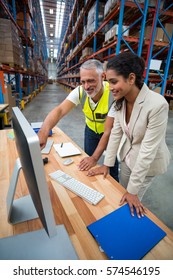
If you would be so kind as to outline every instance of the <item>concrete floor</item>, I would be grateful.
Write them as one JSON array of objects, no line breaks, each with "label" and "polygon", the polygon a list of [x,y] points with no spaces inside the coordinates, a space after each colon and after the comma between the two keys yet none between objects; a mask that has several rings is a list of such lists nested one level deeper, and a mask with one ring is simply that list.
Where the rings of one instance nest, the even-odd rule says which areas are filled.
[{"label": "concrete floor", "polygon": [[[155,178],[153,183],[150,189],[148,189],[143,199],[143,204],[150,210],[172,230],[173,230],[173,111],[169,111],[169,119],[168,123],[166,140],[172,157],[168,170],[164,175],[161,175]],[[43,121],[47,114],[57,105],[63,101],[68,94],[63,88],[62,86],[58,86],[55,84],[50,84],[45,87],[42,92],[37,95],[30,103],[25,106],[23,113],[29,122]],[[58,127],[61,129],[79,145],[83,150],[83,142],[84,136],[83,134],[85,125],[84,118],[80,105],[69,114],[65,117],[59,122]],[[102,163],[103,158],[99,161]]]}]

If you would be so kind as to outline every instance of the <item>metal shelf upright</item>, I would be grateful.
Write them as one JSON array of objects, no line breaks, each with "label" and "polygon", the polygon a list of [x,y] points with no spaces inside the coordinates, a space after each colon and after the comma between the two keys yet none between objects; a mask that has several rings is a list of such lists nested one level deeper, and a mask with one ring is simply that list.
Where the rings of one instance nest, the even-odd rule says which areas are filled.
[{"label": "metal shelf upright", "polygon": [[[128,1],[123,0],[122,1],[118,1],[119,3],[120,10],[119,13],[118,28],[118,32],[116,50],[116,54],[120,54],[119,53],[121,50],[121,44],[122,42],[125,43],[125,44],[129,50],[136,53],[140,56],[142,53],[142,49],[144,38],[144,34],[146,23],[148,8],[148,0],[145,0],[144,5],[140,5],[136,0],[134,0],[134,3],[125,3]],[[136,25],[140,25],[140,34],[137,48],[136,49],[136,50],[132,48],[128,42],[123,35],[124,35],[124,33],[128,31]],[[126,18],[124,17],[125,7],[127,7],[127,6],[131,7],[135,7],[136,5],[136,9],[138,9],[139,14],[138,12],[137,18],[135,17],[131,18],[131,21],[127,28],[123,29],[123,25],[126,21]]]},{"label": "metal shelf upright", "polygon": [[[151,60],[154,59],[161,59],[166,61],[164,70],[164,74],[159,70],[157,70],[157,74],[159,75],[160,80],[154,87],[154,88],[159,87],[161,87],[161,91],[160,94],[164,95],[167,82],[168,73],[173,50],[173,30],[172,29],[172,34],[170,37],[168,34],[163,24],[167,21],[163,18],[166,16],[170,17],[173,21],[173,10],[171,10],[171,8],[173,9],[173,3],[168,6],[164,9],[163,5],[163,9],[160,9],[161,4],[161,0],[158,0],[154,12],[152,26],[152,30],[147,54],[146,63],[145,82],[148,83],[149,79],[149,75]],[[154,47],[155,42],[154,41],[157,26],[159,26],[163,29],[164,35],[165,33],[168,40],[168,43],[157,50]]]}]

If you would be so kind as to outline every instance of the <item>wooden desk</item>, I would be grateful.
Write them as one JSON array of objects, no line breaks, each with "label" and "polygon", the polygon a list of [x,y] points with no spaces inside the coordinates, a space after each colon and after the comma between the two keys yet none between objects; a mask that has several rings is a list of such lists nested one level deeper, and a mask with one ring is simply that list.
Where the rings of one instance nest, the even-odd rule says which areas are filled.
[{"label": "wooden desk", "polygon": [[9,104],[0,104],[0,112],[1,112],[9,106]]},{"label": "wooden desk", "polygon": [[[104,253],[101,253],[96,242],[88,231],[86,226],[98,219],[113,211],[119,207],[119,202],[124,192],[124,188],[109,176],[104,181],[102,175],[94,177],[87,177],[85,172],[78,171],[77,165],[81,159],[85,155],[82,151],[82,155],[73,157],[74,163],[68,166],[63,166],[63,159],[58,156],[53,147],[52,146],[51,152],[48,156],[49,162],[44,166],[54,212],[55,218],[57,224],[64,224],[80,259],[90,259],[96,260],[107,259]],[[14,140],[10,139],[9,134],[10,130],[0,131],[0,215],[0,237],[4,237],[35,230],[42,228],[39,218],[34,220],[18,224],[13,226],[7,223],[6,204],[6,197],[9,185],[10,177],[12,173],[15,160],[17,156],[17,153]],[[61,169],[81,181],[105,194],[105,198],[96,206],[91,205],[80,198],[49,178],[48,174],[58,169]],[[167,236],[158,243],[143,259],[173,259],[173,232],[167,227],[155,216],[149,211],[147,211],[147,216],[153,220],[157,224],[167,233]],[[52,137],[55,143],[67,142],[72,141],[60,129],[54,128]],[[27,189],[24,180],[22,172],[21,173],[17,188],[16,197],[19,197],[27,194]]]}]

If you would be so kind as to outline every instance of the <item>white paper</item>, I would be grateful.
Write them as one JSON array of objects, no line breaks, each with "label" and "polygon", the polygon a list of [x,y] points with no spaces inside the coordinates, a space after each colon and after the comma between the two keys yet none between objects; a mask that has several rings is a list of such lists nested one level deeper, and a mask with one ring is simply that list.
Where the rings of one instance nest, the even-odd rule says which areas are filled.
[{"label": "white paper", "polygon": [[58,144],[55,144],[53,145],[56,151],[59,155],[61,157],[66,157],[74,155],[78,155],[81,154],[80,150],[71,143],[69,142],[67,143],[63,143],[63,146],[62,143]]}]

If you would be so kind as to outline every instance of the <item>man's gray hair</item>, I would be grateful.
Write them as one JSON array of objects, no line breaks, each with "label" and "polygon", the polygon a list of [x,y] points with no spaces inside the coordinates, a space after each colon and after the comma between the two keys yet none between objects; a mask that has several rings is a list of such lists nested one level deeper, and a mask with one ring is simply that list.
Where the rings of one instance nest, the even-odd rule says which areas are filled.
[{"label": "man's gray hair", "polygon": [[92,69],[96,69],[96,71],[98,74],[102,74],[104,71],[103,65],[99,60],[93,59],[92,59],[85,61],[80,67],[80,69],[85,69],[89,70]]}]

